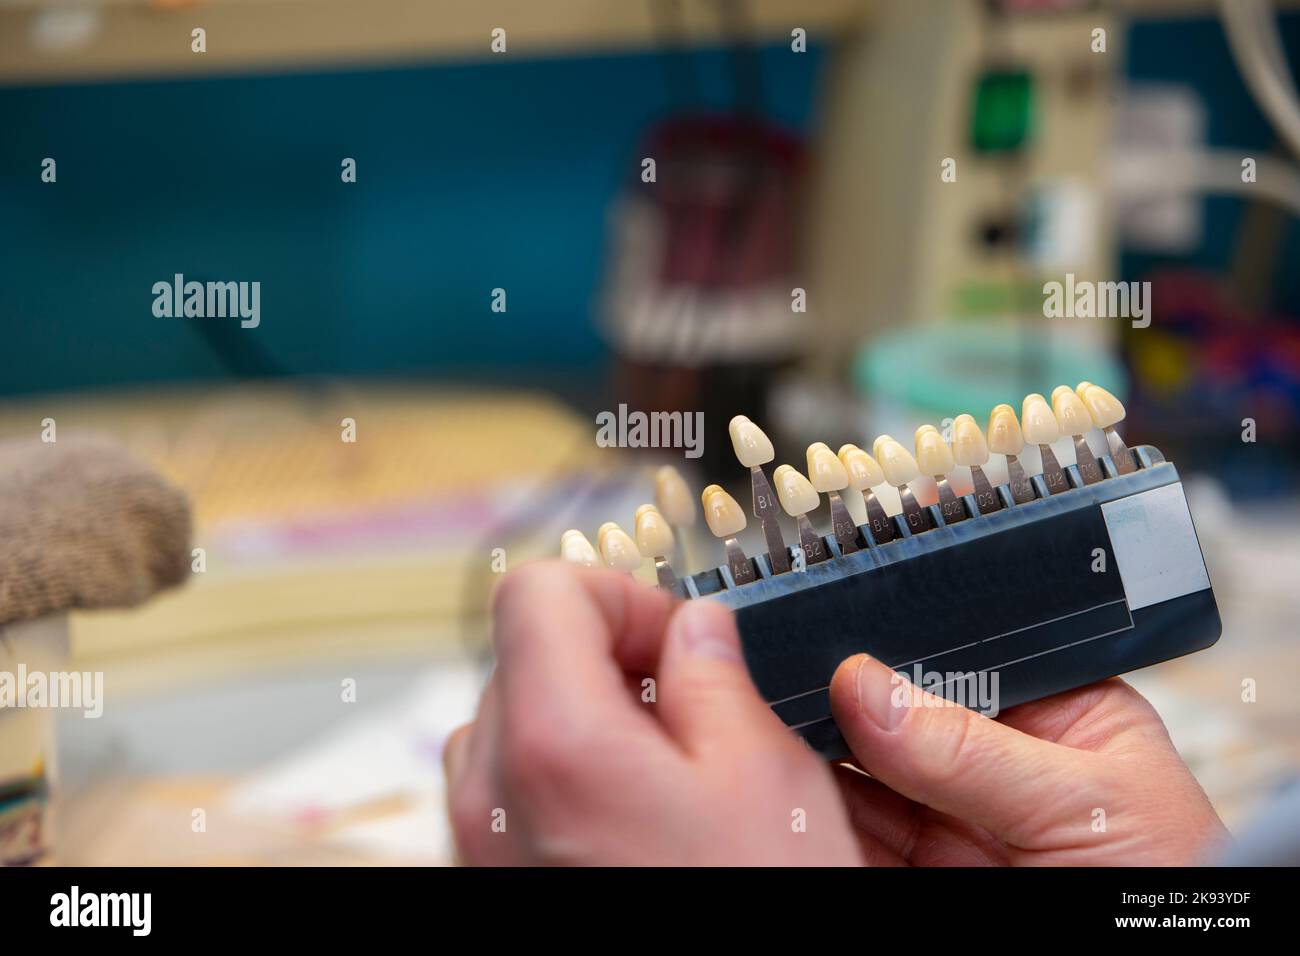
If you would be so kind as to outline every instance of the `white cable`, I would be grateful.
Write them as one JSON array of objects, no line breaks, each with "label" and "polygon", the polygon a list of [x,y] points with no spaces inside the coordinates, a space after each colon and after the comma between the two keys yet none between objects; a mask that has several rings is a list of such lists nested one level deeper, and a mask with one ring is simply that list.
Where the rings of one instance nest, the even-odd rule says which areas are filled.
[{"label": "white cable", "polygon": [[1274,17],[1268,0],[1220,0],[1221,16],[1234,60],[1256,102],[1294,154],[1300,158],[1300,102],[1284,53]]},{"label": "white cable", "polygon": [[1162,198],[1170,194],[1199,193],[1234,195],[1273,202],[1300,217],[1300,170],[1288,162],[1268,157],[1256,158],[1255,182],[1244,182],[1242,178],[1242,154],[1228,151],[1140,150],[1124,151],[1112,160],[1109,169],[1112,188],[1119,199],[1126,202],[1139,202],[1148,198]]}]

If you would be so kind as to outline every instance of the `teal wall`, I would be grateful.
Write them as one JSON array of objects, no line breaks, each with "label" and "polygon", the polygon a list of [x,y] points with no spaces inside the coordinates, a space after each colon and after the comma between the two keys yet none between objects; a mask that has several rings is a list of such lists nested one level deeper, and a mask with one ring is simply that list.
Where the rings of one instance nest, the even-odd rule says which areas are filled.
[{"label": "teal wall", "polygon": [[[0,390],[6,393],[225,377],[232,366],[241,373],[447,374],[472,366],[541,363],[584,368],[599,362],[603,351],[589,318],[604,259],[607,206],[626,176],[640,132],[671,111],[662,56],[648,53],[579,59],[507,60],[368,71],[0,89],[0,325]],[[150,287],[178,272],[195,279],[262,281],[262,326],[242,332],[235,321],[154,318]],[[816,48],[801,56],[782,44],[760,51],[767,112],[782,125],[807,129],[822,55]],[[723,108],[732,101],[730,57],[721,49],[671,57],[698,70],[701,106]],[[507,316],[489,312],[490,289],[501,286],[509,293]],[[46,155],[58,160],[58,184],[40,183],[40,162]],[[358,159],[358,184],[340,183],[340,159]]]}]

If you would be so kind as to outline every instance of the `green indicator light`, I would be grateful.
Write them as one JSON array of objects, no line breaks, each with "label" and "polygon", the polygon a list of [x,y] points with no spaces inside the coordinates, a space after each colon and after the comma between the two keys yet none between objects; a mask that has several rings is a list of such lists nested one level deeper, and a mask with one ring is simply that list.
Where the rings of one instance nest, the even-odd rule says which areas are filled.
[{"label": "green indicator light", "polygon": [[975,86],[971,133],[973,148],[979,152],[990,153],[1015,151],[1025,146],[1031,134],[1033,103],[1033,82],[1029,73],[1024,71],[996,71],[983,74]]}]

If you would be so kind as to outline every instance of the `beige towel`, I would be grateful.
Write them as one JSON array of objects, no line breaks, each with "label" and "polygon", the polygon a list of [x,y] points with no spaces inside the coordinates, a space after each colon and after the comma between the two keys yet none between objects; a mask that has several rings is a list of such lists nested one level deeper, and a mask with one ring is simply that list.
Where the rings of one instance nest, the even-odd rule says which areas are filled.
[{"label": "beige towel", "polygon": [[63,435],[53,444],[34,439],[0,442],[0,625],[72,608],[118,607],[138,604],[159,590],[179,583],[190,572],[190,510],[185,495],[147,466],[136,461],[111,442],[95,437]]}]

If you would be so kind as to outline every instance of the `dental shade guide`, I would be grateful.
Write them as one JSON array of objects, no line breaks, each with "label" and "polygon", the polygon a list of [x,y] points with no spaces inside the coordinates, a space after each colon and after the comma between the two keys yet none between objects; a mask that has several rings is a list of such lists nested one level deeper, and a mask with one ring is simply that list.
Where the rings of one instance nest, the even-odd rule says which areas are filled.
[{"label": "dental shade guide", "polygon": [[653,504],[643,504],[635,511],[635,544],[641,555],[654,561],[658,583],[661,588],[676,593],[680,592],[680,583],[668,560],[674,549],[674,536],[668,522],[662,513]]},{"label": "dental shade guide", "polygon": [[1061,434],[1061,429],[1050,406],[1041,394],[1033,393],[1025,398],[1022,408],[1021,425],[1025,442],[1039,446],[1042,462],[1042,478],[1050,494],[1058,494],[1070,489],[1070,484],[1050,446]]},{"label": "dental shade guide", "polygon": [[952,490],[945,476],[956,467],[952,451],[938,430],[932,425],[922,425],[915,432],[916,460],[922,473],[931,475],[935,481],[938,494],[940,511],[945,524],[952,524],[966,519],[965,507]]},{"label": "dental shade guide", "polygon": [[736,500],[718,485],[709,485],[702,493],[702,503],[707,525],[715,536],[722,539],[727,560],[726,568],[735,586],[752,582],[756,579],[753,561],[746,556],[736,537],[747,525],[745,514]]},{"label": "dental shade guide", "polygon": [[762,430],[745,416],[735,416],[729,424],[729,432],[735,453],[741,464],[750,469],[754,515],[759,519],[768,550],[768,560],[773,574],[782,574],[791,571],[790,555],[781,532],[777,517],[781,509],[761,467],[774,459],[774,450],[770,440]]},{"label": "dental shade guide", "polygon": [[894,523],[887,514],[872,489],[885,483],[884,474],[876,460],[856,445],[846,444],[841,446],[837,455],[846,469],[851,486],[862,493],[868,517],[869,539],[878,545],[894,540],[897,534]]},{"label": "dental shade guide", "polygon": [[953,420],[953,452],[955,464],[970,467],[977,509],[982,516],[1001,510],[1002,504],[983,470],[983,465],[988,462],[989,454],[988,444],[976,420],[970,414],[960,414]]},{"label": "dental shade guide", "polygon": [[[829,447],[817,442],[808,448],[808,477],[784,464],[773,473],[781,504],[798,521],[805,560],[791,573],[776,574],[764,562],[746,557],[736,538],[747,522],[739,503],[715,484],[701,496],[709,529],[724,542],[727,564],[660,584],[689,599],[715,599],[734,609],[749,673],[774,712],[827,760],[849,755],[830,711],[829,682],[840,662],[856,653],[867,653],[942,696],[989,714],[1209,647],[1222,633],[1219,613],[1177,470],[1151,446],[1121,447],[1122,454],[1082,457],[1062,472],[1065,489],[1053,490],[1044,474],[1027,479],[1013,467],[1024,440],[1013,408],[1000,405],[990,418],[988,441],[969,414],[954,418],[951,451],[930,425],[917,430],[917,460],[888,435],[876,440],[877,459],[848,443],[836,455],[844,474],[828,465]],[[849,538],[842,527],[819,537],[809,517],[824,494],[835,495],[848,486],[864,494],[868,520]],[[908,485],[923,471],[944,480],[954,465],[972,468],[973,495],[952,498],[962,512],[943,505],[921,508]],[[1088,425],[1112,432],[1124,409],[1109,393],[1083,382],[1073,394],[1088,412]],[[1052,425],[1061,433],[1085,439],[1079,407],[1058,388],[1053,392]],[[1025,402],[1030,443],[1046,444],[1045,398]],[[982,471],[990,451],[1008,456],[1009,482],[993,487]],[[890,518],[871,489],[887,483],[899,489],[904,514]],[[561,547],[566,558],[595,555],[579,531],[569,531]],[[598,537],[601,556],[621,540],[608,523]],[[993,688],[991,700],[969,698],[978,680]],[[649,535],[645,548],[671,550],[671,541]],[[645,510],[638,508],[638,545]],[[918,600],[930,609],[918,616]]]},{"label": "dental shade guide", "polygon": [[1006,404],[1000,404],[992,410],[987,431],[989,450],[1005,456],[1009,477],[1008,484],[1014,504],[1025,504],[1035,499],[1036,494],[1018,459],[1024,447],[1024,438],[1013,408]]},{"label": "dental shade guide", "polygon": [[831,517],[832,532],[841,554],[850,554],[860,549],[857,543],[858,530],[840,494],[849,484],[848,472],[843,463],[824,442],[815,442],[807,448],[808,477],[816,492],[827,494]]},{"label": "dental shade guide", "polygon": [[913,535],[930,530],[932,523],[926,511],[922,510],[908,484],[920,476],[919,466],[909,451],[889,435],[881,435],[873,442],[873,454],[881,467],[887,483],[895,487],[899,493],[906,534]]},{"label": "dental shade guide", "polygon": [[1086,406],[1074,390],[1062,385],[1052,391],[1052,408],[1063,434],[1072,437],[1076,459],[1076,466],[1083,484],[1093,484],[1103,479],[1101,468],[1086,439],[1086,435],[1093,427],[1091,416]]},{"label": "dental shade guide", "polygon": [[690,545],[691,531],[696,522],[696,506],[694,496],[680,473],[672,465],[664,465],[657,470],[654,477],[655,505],[673,530],[683,565],[690,566],[692,553]]},{"label": "dental shade guide", "polygon": [[818,507],[821,498],[808,478],[787,464],[776,467],[773,476],[781,505],[788,514],[796,519],[800,541],[806,567],[826,560],[831,557],[822,539],[813,529],[807,515]]},{"label": "dental shade guide", "polygon": [[1086,382],[1081,382],[1075,391],[1089,410],[1094,426],[1103,430],[1107,439],[1111,459],[1114,463],[1119,474],[1129,474],[1136,470],[1132,454],[1119,435],[1114,426],[1125,418],[1125,409],[1116,397],[1102,387]]}]

